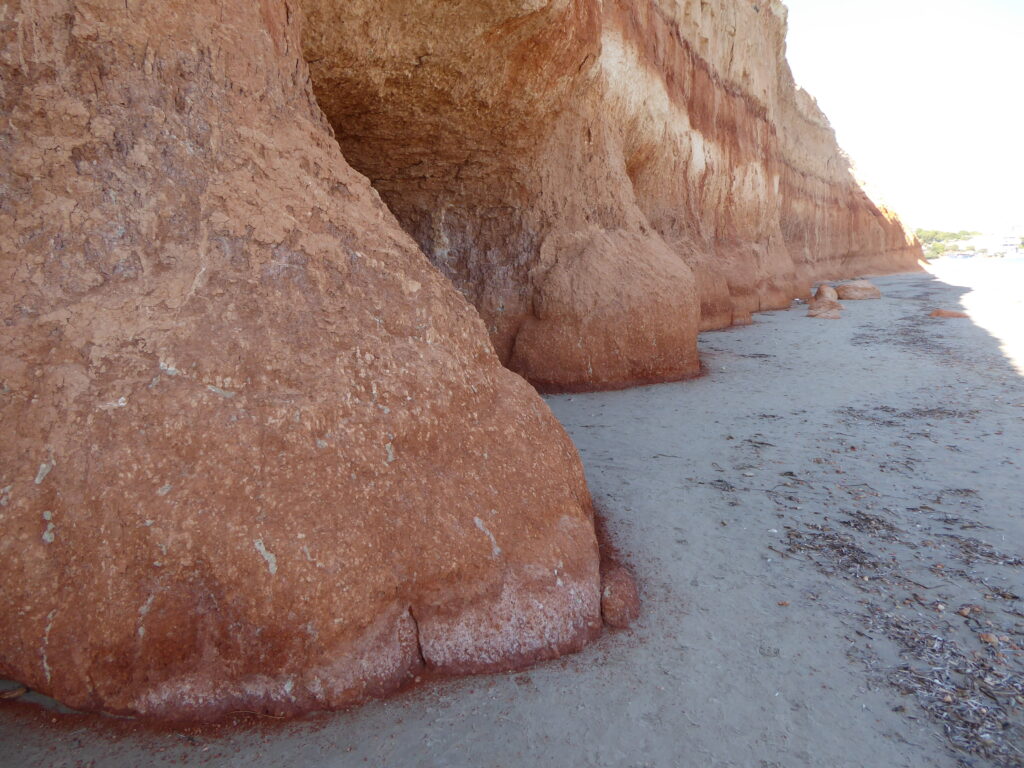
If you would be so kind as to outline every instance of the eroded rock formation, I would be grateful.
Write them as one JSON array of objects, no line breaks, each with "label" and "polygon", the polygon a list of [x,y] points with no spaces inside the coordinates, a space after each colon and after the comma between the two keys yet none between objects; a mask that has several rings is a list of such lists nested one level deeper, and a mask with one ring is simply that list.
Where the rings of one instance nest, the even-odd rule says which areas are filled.
[{"label": "eroded rock formation", "polygon": [[825,297],[816,297],[809,303],[807,316],[812,318],[836,320],[841,319],[843,306],[839,301]]},{"label": "eroded rock formation", "polygon": [[299,43],[299,13],[283,1],[172,0],[145,5],[134,0],[12,0],[0,12],[0,308],[0,602],[4,607],[0,672],[75,707],[168,717],[208,717],[232,709],[286,713],[345,704],[395,687],[425,664],[444,673],[499,669],[580,648],[600,622],[598,559],[588,494],[575,448],[529,384],[499,365],[477,313],[424,257],[365,180],[346,164],[312,95]]},{"label": "eroded rock formation", "polygon": [[838,293],[835,287],[824,282],[823,284],[819,285],[814,295],[814,299],[826,299],[838,301],[839,297]]},{"label": "eroded rock formation", "polygon": [[303,40],[317,95],[350,162],[366,175],[427,255],[479,309],[502,361],[542,387],[557,389],[599,388],[689,376],[697,373],[696,332],[749,321],[751,312],[786,306],[818,279],[913,268],[920,250],[893,216],[872,203],[855,181],[826,120],[810,97],[794,85],[784,54],[786,8],[777,0],[753,3],[745,0],[461,0],[446,2],[300,0],[311,20]]},{"label": "eroded rock formation", "polygon": [[864,300],[877,299],[881,298],[881,293],[877,286],[866,280],[855,280],[846,283],[842,283],[836,286],[837,297],[841,300]]},{"label": "eroded rock formation", "polygon": [[[187,0],[7,0],[0,14],[0,270],[3,322],[0,328],[0,599],[9,610],[0,643],[0,672],[76,707],[168,717],[210,717],[232,709],[285,713],[343,705],[395,687],[424,666],[446,673],[501,669],[579,648],[599,627],[602,596],[590,503],[576,451],[537,394],[498,359],[544,388],[591,389],[694,376],[697,330],[747,322],[756,310],[785,306],[817,279],[911,267],[917,251],[897,221],[866,199],[814,102],[794,86],[784,59],[785,12],[781,4],[714,0],[383,0]],[[609,574],[604,595],[609,620],[623,625],[636,616],[636,587],[624,571]]]},{"label": "eroded rock formation", "polygon": [[824,283],[819,285],[812,299],[808,305],[808,311],[807,316],[811,318],[841,320],[843,305],[839,302],[836,288],[828,284]]}]

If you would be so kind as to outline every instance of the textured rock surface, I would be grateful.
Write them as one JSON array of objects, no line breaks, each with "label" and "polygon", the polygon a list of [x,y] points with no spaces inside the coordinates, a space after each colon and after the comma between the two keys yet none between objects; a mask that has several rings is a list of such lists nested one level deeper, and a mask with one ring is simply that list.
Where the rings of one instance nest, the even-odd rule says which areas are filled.
[{"label": "textured rock surface", "polygon": [[131,0],[13,0],[0,12],[0,312],[0,602],[4,607],[0,672],[76,707],[171,717],[208,717],[232,708],[280,713],[342,705],[396,686],[424,664],[446,673],[503,668],[579,648],[600,623],[598,557],[587,491],[575,449],[543,403],[525,381],[501,367],[474,310],[426,260],[364,179],[345,163],[310,92],[294,6],[274,0],[251,4],[194,0],[145,5]]},{"label": "textured rock surface", "polygon": [[571,0],[543,4],[530,0],[459,0],[451,3],[301,0],[312,20],[303,42],[317,94],[350,163],[365,173],[424,251],[479,309],[502,361],[544,387],[569,389],[606,387],[693,375],[699,370],[695,344],[697,330],[748,322],[753,311],[785,307],[818,279],[914,268],[921,251],[893,216],[872,203],[855,181],[831,129],[812,99],[794,85],[784,54],[785,8],[778,0],[756,3],[727,0]]},{"label": "textured rock surface", "polygon": [[623,565],[610,565],[602,574],[602,594],[601,598],[602,616],[605,623],[612,627],[619,628],[628,628],[640,615],[640,601],[637,585],[634,578]]},{"label": "textured rock surface", "polygon": [[929,316],[935,318],[951,318],[955,319],[968,318],[969,315],[961,311],[940,309],[936,309],[931,312]]},{"label": "textured rock surface", "polygon": [[814,297],[816,299],[823,299],[838,300],[839,297],[835,287],[827,284],[823,284],[818,287]]},{"label": "textured rock surface", "polygon": [[843,307],[841,303],[834,299],[826,297],[817,297],[808,304],[808,312],[806,316],[821,319],[840,319]]},{"label": "textured rock surface", "polygon": [[843,283],[836,286],[837,297],[841,300],[864,300],[877,299],[881,298],[881,292],[875,285],[866,280],[856,280],[847,283]]}]

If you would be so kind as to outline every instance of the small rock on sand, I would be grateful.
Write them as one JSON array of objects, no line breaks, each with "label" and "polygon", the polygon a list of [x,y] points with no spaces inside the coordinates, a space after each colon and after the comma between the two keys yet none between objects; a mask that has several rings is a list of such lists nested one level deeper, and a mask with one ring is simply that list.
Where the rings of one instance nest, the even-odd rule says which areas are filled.
[{"label": "small rock on sand", "polygon": [[808,312],[806,316],[821,319],[840,319],[843,306],[839,301],[828,298],[815,298],[808,306]]},{"label": "small rock on sand", "polygon": [[607,571],[602,574],[602,590],[601,605],[603,620],[607,625],[617,628],[627,628],[639,617],[640,603],[636,582],[627,569],[621,565],[612,565]]},{"label": "small rock on sand", "polygon": [[838,300],[839,296],[836,290],[832,285],[826,284],[821,284],[818,288],[814,296],[815,299],[823,299]]},{"label": "small rock on sand", "polygon": [[839,299],[844,300],[854,300],[877,299],[881,298],[881,293],[878,288],[867,280],[857,280],[841,284],[835,287]]},{"label": "small rock on sand", "polygon": [[940,318],[967,318],[969,317],[965,312],[941,309],[936,309],[930,313],[929,317]]}]

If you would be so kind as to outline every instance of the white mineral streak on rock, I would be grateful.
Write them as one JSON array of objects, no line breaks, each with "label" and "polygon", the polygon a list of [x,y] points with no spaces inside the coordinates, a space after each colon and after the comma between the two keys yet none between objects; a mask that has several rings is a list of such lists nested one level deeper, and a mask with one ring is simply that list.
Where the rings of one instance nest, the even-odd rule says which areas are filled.
[{"label": "white mineral streak on rock", "polygon": [[498,545],[494,536],[490,530],[486,526],[484,522],[478,517],[474,517],[474,522],[477,528],[483,532],[487,536],[491,543],[492,547],[492,556],[496,558],[500,556],[502,551]]},{"label": "white mineral streak on rock", "polygon": [[55,526],[52,520],[52,511],[44,511],[42,514],[43,519],[47,522],[47,526],[42,536],[43,541],[48,544],[53,542],[55,538]]},{"label": "white mineral streak on rock", "polygon": [[259,554],[263,557],[267,564],[269,572],[273,575],[277,573],[277,560],[275,555],[267,550],[262,539],[255,539],[254,544],[255,548]]},{"label": "white mineral streak on rock", "polygon": [[54,467],[56,462],[51,457],[51,459],[40,464],[38,471],[34,481],[36,485],[40,485]]},{"label": "white mineral streak on rock", "polygon": [[49,635],[52,629],[54,619],[57,609],[52,609],[47,616],[47,624],[44,630],[43,640],[41,645],[42,665],[47,682],[51,681],[51,668],[48,662],[48,651]]}]

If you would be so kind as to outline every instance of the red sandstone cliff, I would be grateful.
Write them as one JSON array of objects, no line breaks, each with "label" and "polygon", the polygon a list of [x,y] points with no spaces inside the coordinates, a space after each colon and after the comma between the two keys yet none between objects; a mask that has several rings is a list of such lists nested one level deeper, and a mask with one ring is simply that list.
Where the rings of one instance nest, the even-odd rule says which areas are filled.
[{"label": "red sandstone cliff", "polygon": [[284,2],[37,0],[4,4],[0,17],[0,539],[0,673],[79,708],[167,717],[209,717],[233,709],[286,713],[339,706],[397,687],[426,666],[444,673],[499,669],[577,649],[596,632],[600,621],[598,554],[582,467],[567,436],[532,387],[498,363],[477,313],[426,260],[362,176],[347,166],[314,100],[299,49],[299,15]]},{"label": "red sandstone cliff", "polygon": [[856,183],[825,119],[810,97],[795,87],[784,57],[785,9],[781,3],[732,0],[568,0],[465,0],[447,3],[301,1],[311,19],[303,41],[317,96],[349,161],[367,176],[423,251],[480,310],[501,360],[537,384],[553,389],[602,388],[696,374],[696,331],[746,322],[754,311],[786,306],[816,279],[913,268],[919,252],[896,219],[873,204]]},{"label": "red sandstone cliff", "polygon": [[0,353],[0,597],[10,620],[0,639],[0,671],[73,706],[170,717],[209,716],[235,708],[284,713],[345,704],[395,687],[424,666],[451,673],[502,668],[580,648],[599,621],[597,552],[583,472],[571,443],[533,390],[498,361],[549,388],[609,387],[695,374],[697,329],[743,322],[755,310],[785,305],[815,278],[910,267],[916,252],[897,223],[878,210],[855,185],[824,118],[793,85],[783,58],[784,12],[778,3],[557,0],[384,1],[302,0],[310,22],[291,1],[8,0],[0,17]]}]

